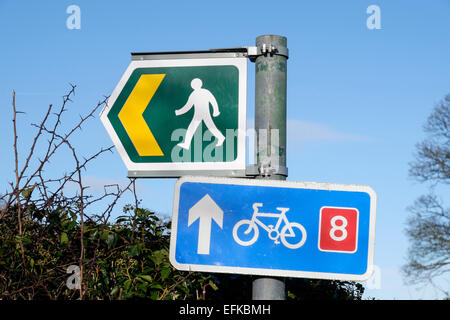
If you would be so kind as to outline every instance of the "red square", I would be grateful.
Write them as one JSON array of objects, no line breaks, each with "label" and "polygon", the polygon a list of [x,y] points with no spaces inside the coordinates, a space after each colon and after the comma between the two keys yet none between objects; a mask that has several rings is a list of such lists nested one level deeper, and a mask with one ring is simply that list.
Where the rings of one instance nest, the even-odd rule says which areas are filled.
[{"label": "red square", "polygon": [[357,251],[358,227],[358,217],[359,213],[356,208],[326,207],[322,207],[320,211],[319,229],[318,246],[320,251],[353,253]]}]

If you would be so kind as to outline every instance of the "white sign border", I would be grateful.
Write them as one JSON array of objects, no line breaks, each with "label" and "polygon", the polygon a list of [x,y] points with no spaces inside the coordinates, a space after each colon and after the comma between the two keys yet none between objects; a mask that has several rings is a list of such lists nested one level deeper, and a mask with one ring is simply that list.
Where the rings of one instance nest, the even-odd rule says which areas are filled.
[{"label": "white sign border", "polygon": [[[124,73],[108,100],[107,104],[100,113],[100,118],[105,128],[129,171],[144,171],[150,173],[160,171],[174,171],[174,176],[177,176],[176,172],[191,171],[206,171],[245,170],[246,164],[246,111],[247,89],[247,57],[232,57],[228,58],[208,58],[153,60],[136,60],[132,61]],[[108,118],[108,114],[134,70],[138,68],[175,67],[192,66],[225,66],[230,65],[237,67],[239,73],[238,118],[237,156],[234,161],[226,162],[201,162],[141,163],[133,162],[130,158]]]},{"label": "white sign border", "polygon": [[[218,177],[207,177],[185,176],[176,181],[174,193],[172,219],[172,229],[171,233],[169,259],[173,266],[178,270],[210,272],[257,275],[267,276],[290,277],[334,280],[365,281],[369,279],[373,272],[373,267],[375,236],[376,203],[377,197],[375,192],[370,186],[325,183],[285,181],[253,179],[226,178]],[[360,275],[351,274],[299,271],[276,269],[237,267],[210,265],[186,264],[178,263],[175,258],[179,203],[180,191],[181,185],[186,182],[203,183],[273,187],[322,190],[335,191],[345,191],[364,192],[369,194],[370,200],[369,241],[367,268],[365,273]]]}]

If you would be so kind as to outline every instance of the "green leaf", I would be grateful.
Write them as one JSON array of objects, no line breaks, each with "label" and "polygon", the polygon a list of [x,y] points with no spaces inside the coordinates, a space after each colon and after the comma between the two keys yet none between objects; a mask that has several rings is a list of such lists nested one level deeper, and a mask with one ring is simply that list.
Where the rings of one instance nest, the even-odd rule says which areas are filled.
[{"label": "green leaf", "polygon": [[28,236],[24,235],[22,238],[22,243],[26,245],[27,244],[31,242],[31,240]]},{"label": "green leaf", "polygon": [[94,239],[93,240],[98,238],[98,234],[99,234],[98,230],[94,229],[96,230],[92,230],[94,231],[90,233],[90,239]]},{"label": "green leaf", "polygon": [[140,275],[139,277],[146,281],[150,283],[153,281],[151,276],[147,275]]},{"label": "green leaf", "polygon": [[108,248],[109,249],[110,249],[116,245],[118,239],[118,235],[116,234],[108,234],[106,241]]},{"label": "green leaf", "polygon": [[111,296],[115,297],[119,291],[119,287],[117,286],[113,288],[111,292]]},{"label": "green leaf", "polygon": [[163,250],[158,250],[153,252],[152,256],[150,256],[150,258],[157,266],[161,264],[164,260],[166,255],[166,250],[162,249]]},{"label": "green leaf", "polygon": [[101,239],[103,241],[107,241],[107,237],[108,239],[109,232],[105,230],[105,231],[102,232]]},{"label": "green leaf", "polygon": [[68,237],[67,233],[63,232],[61,235],[60,244],[63,245],[67,245],[68,243]]},{"label": "green leaf", "polygon": [[214,291],[217,291],[218,289],[217,285],[211,280],[209,280],[209,283],[208,283]]},{"label": "green leaf", "polygon": [[160,284],[156,283],[152,283],[154,284],[151,284],[150,288],[155,289],[160,289],[162,290],[163,288]]},{"label": "green leaf", "polygon": [[129,279],[125,281],[124,284],[124,288],[127,292],[128,291],[132,283],[133,282]]},{"label": "green leaf", "polygon": [[130,256],[131,257],[135,257],[140,255],[141,251],[141,246],[138,244],[134,245],[132,245],[128,247],[128,252]]},{"label": "green leaf", "polygon": [[21,195],[25,198],[29,198],[31,195],[35,187],[35,185],[29,188],[25,189],[24,188],[21,192]]},{"label": "green leaf", "polygon": [[161,276],[162,280],[164,280],[169,276],[170,272],[171,272],[170,267],[165,267],[167,268],[162,268],[161,271]]},{"label": "green leaf", "polygon": [[129,221],[129,217],[127,216],[120,216],[116,219],[116,223],[119,224],[124,222],[128,222]]},{"label": "green leaf", "polygon": [[159,296],[159,292],[155,290],[152,290],[150,294],[150,298],[153,300],[157,300]]},{"label": "green leaf", "polygon": [[[144,292],[146,291],[149,284],[147,282],[143,282],[145,283],[140,283],[142,284],[138,285],[139,291],[140,289],[143,293]],[[143,295],[140,293],[138,293],[138,296],[145,297],[145,295]]]}]

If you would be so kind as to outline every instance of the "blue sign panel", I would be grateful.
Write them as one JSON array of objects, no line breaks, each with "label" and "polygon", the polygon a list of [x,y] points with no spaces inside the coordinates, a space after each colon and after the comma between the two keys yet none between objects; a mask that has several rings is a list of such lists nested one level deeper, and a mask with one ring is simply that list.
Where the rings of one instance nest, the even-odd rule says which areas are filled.
[{"label": "blue sign panel", "polygon": [[170,261],[177,269],[184,270],[314,278],[364,281],[370,277],[372,271],[374,244],[376,194],[370,187],[364,186],[265,180],[195,177],[184,177],[179,180],[175,186],[170,253]]}]

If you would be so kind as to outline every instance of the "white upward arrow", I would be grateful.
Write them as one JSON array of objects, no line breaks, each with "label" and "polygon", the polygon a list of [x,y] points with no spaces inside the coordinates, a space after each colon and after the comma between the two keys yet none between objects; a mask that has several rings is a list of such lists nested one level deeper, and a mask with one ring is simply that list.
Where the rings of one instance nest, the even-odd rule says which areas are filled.
[{"label": "white upward arrow", "polygon": [[198,201],[189,211],[188,222],[188,227],[199,218],[199,231],[197,253],[200,254],[209,254],[210,250],[211,228],[212,220],[214,220],[218,226],[222,229],[223,225],[223,211],[214,201],[207,193],[203,198]]}]

